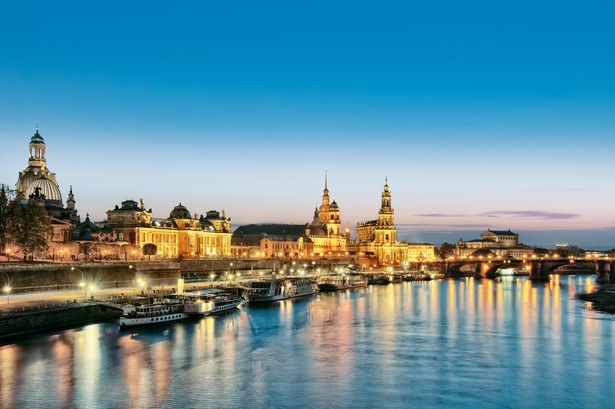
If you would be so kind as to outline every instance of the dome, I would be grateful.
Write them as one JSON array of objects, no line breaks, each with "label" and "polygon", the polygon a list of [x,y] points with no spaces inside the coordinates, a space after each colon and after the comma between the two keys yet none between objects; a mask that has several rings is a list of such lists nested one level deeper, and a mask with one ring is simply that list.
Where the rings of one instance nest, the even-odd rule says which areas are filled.
[{"label": "dome", "polygon": [[39,131],[39,129],[37,127],[35,134],[32,136],[30,144],[31,143],[40,143],[44,144],[44,140],[40,134]]},{"label": "dome", "polygon": [[175,207],[171,212],[169,218],[172,219],[190,219],[192,218],[190,213],[185,206],[184,207],[181,203]]},{"label": "dome", "polygon": [[40,194],[45,196],[46,201],[62,203],[62,198],[61,193],[58,185],[49,179],[45,177],[40,177],[31,183],[26,193],[26,197],[28,197],[36,192],[38,187]]},{"label": "dome", "polygon": [[337,203],[335,202],[337,201],[333,201],[330,206],[332,208],[337,208],[339,207]]},{"label": "dome", "polygon": [[210,221],[206,219],[202,219],[199,224],[200,224],[201,229],[209,231],[215,231],[215,227],[214,226]]}]

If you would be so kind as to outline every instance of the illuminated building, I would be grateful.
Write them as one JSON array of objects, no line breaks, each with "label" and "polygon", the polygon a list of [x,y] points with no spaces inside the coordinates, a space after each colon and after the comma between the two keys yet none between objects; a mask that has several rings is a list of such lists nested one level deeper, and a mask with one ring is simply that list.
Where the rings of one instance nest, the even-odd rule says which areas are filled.
[{"label": "illuminated building", "polygon": [[358,223],[356,231],[357,238],[349,246],[350,250],[358,258],[360,266],[382,266],[399,265],[403,262],[409,261],[413,262],[420,261],[426,261],[435,259],[435,248],[432,244],[424,243],[410,243],[397,241],[397,229],[394,222],[394,211],[392,207],[392,198],[388,182],[386,180],[381,197],[381,205],[377,219],[365,222]]},{"label": "illuminated building", "polygon": [[174,208],[167,219],[155,220],[152,216],[152,209],[146,210],[142,200],[138,203],[132,200],[126,200],[112,210],[107,211],[107,227],[117,233],[117,240],[138,248],[141,254],[147,246],[154,249],[155,255],[163,258],[190,257],[208,257],[227,256],[231,254],[231,235],[230,218],[214,210],[208,211],[205,216],[192,215],[181,203]]},{"label": "illuminated building", "polygon": [[328,187],[327,175],[325,173],[325,182],[320,207],[315,209],[314,216],[305,233],[307,237],[313,244],[311,251],[314,257],[341,256],[345,254],[348,236],[342,234],[341,228],[340,211],[339,206],[335,200],[331,202]]},{"label": "illuminated building", "polygon": [[339,205],[330,199],[327,176],[325,176],[325,183],[320,206],[315,209],[312,222],[308,224],[256,224],[241,226],[233,233],[232,244],[232,255],[239,257],[288,258],[343,258],[349,256],[346,248],[349,232],[342,233]]},{"label": "illuminated building", "polygon": [[51,229],[48,238],[49,251],[52,255],[59,249],[70,242],[73,229],[81,222],[75,206],[76,202],[71,185],[66,207],[64,207],[61,191],[55,174],[48,169],[46,158],[46,144],[37,127],[35,133],[30,139],[28,164],[27,168],[19,173],[16,188],[17,198],[25,202],[30,199],[44,207],[50,219]]},{"label": "illuminated building", "polygon": [[456,243],[455,250],[455,256],[460,257],[480,256],[487,254],[491,254],[495,257],[499,257],[503,258],[510,257],[518,259],[530,258],[534,250],[529,246],[519,243],[519,235],[510,230],[504,231],[499,231],[489,229],[482,233],[480,239],[465,241],[461,239]]}]

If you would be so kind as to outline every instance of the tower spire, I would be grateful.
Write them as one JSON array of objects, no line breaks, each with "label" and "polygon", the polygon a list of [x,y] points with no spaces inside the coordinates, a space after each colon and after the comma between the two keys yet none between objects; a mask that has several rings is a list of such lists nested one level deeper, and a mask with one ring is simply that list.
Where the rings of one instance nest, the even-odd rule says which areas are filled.
[{"label": "tower spire", "polygon": [[328,190],[328,179],[327,170],[325,170],[325,190]]}]

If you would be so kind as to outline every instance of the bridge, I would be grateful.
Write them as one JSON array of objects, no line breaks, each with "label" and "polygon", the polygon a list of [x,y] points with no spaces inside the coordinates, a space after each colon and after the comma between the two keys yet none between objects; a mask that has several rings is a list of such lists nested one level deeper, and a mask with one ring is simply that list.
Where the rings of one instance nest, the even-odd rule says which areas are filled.
[{"label": "bridge", "polygon": [[551,274],[557,274],[556,269],[563,266],[578,266],[594,272],[597,276],[596,282],[599,284],[606,284],[610,283],[615,284],[615,261],[612,259],[602,258],[598,259],[588,258],[533,258],[521,260],[512,258],[467,258],[451,257],[443,261],[434,262],[425,264],[435,266],[442,268],[448,276],[460,276],[467,275],[468,269],[476,278],[494,278],[499,270],[503,268],[522,268],[529,272],[530,279],[536,281],[548,281]]}]

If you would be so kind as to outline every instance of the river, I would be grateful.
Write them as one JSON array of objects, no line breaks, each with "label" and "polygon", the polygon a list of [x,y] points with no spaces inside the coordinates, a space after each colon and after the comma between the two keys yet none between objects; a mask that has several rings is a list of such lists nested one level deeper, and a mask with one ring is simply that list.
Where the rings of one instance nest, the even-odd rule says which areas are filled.
[{"label": "river", "polygon": [[80,408],[165,407],[233,408],[268,407],[361,408],[365,407],[454,408],[582,408],[611,407],[615,401],[615,323],[612,316],[592,311],[573,295],[593,288],[593,277],[553,277],[552,282],[535,284],[524,278],[505,278],[498,280],[461,279],[371,286],[366,289],[326,294],[264,306],[242,306],[241,310],[228,315],[174,323],[166,327],[121,331],[115,323],[99,323],[68,330],[23,337],[0,347],[0,404],[1,408],[76,407]]}]

